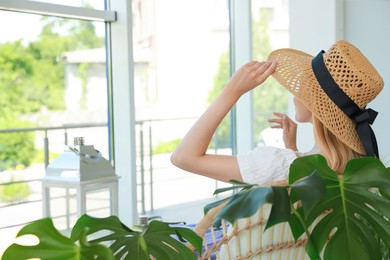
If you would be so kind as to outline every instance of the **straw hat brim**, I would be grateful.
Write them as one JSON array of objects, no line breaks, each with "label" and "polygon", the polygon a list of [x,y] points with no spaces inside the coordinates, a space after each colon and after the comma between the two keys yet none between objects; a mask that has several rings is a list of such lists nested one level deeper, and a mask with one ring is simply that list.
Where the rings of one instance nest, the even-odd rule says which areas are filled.
[{"label": "straw hat brim", "polygon": [[269,55],[268,60],[278,60],[278,67],[272,76],[290,92],[300,100],[326,127],[340,140],[357,153],[362,154],[366,154],[355,128],[355,124],[326,94],[319,84],[313,72],[311,64],[313,56],[297,50],[285,48],[274,51]]}]

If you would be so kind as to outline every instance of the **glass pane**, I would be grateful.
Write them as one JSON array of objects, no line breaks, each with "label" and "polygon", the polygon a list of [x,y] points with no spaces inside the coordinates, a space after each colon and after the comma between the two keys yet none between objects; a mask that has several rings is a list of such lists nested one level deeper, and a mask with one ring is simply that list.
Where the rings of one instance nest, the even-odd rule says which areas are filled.
[{"label": "glass pane", "polygon": [[43,2],[47,3],[65,5],[79,7],[85,7],[95,9],[104,10],[105,8],[105,1],[107,0],[30,0],[32,1],[39,2]]},{"label": "glass pane", "polygon": [[[73,138],[81,136],[85,138],[86,144],[93,146],[102,153],[103,157],[108,158],[108,131],[106,59],[104,23],[96,23],[25,14],[13,12],[0,11],[0,23],[12,25],[2,27],[0,38],[0,111],[0,216],[7,216],[0,223],[0,247],[9,245],[22,224],[42,217],[42,199],[40,179],[45,175],[45,154],[51,162],[64,151],[68,145],[73,145]],[[27,215],[21,212],[30,212]]]},{"label": "glass pane", "polygon": [[[253,60],[265,60],[270,52],[275,49],[281,48],[285,48],[289,46],[289,35],[288,0],[276,0],[272,1],[264,0],[252,0],[252,18]],[[274,78],[270,77],[262,86],[255,89],[253,93],[254,103],[254,134],[255,146],[269,146],[284,147],[282,136],[282,132],[278,129],[270,129],[267,119],[274,117],[271,113],[276,112],[287,113],[288,105],[288,93]]]},{"label": "glass pane", "polygon": [[[139,208],[140,213],[151,210],[211,198],[216,187],[223,184],[212,180],[179,170],[170,163],[170,154],[195,121],[215,98],[229,78],[229,26],[227,0],[205,0],[199,1],[185,0],[149,1],[138,0],[133,2],[133,19],[135,70],[135,90],[136,112],[138,128],[143,130],[143,141],[137,136],[137,142],[143,145],[142,151],[140,147],[138,152],[144,161],[140,161],[139,182],[141,187],[139,193],[140,198],[145,197],[145,204],[140,203]],[[229,117],[226,122],[219,128],[215,139],[210,147],[211,152],[231,154],[229,132]],[[203,205],[198,205],[199,216],[203,214],[202,209]],[[183,216],[179,216],[180,220],[188,220]],[[173,207],[171,213],[178,210]],[[149,172],[152,166],[154,172]]]}]

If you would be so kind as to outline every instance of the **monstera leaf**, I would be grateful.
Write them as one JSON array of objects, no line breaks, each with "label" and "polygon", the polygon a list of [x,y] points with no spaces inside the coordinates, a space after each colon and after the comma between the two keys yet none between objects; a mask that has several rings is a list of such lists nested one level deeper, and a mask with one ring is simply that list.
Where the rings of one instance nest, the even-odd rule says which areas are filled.
[{"label": "monstera leaf", "polygon": [[113,259],[150,260],[152,256],[158,259],[180,260],[185,259],[196,259],[195,255],[183,242],[189,242],[200,252],[202,249],[202,239],[198,236],[189,228],[177,226],[172,227],[169,223],[157,221],[152,221],[145,232],[134,231],[127,227],[115,216],[104,218],[94,218],[87,215],[83,215],[78,220],[72,230],[70,238],[64,236],[55,228],[51,219],[47,218],[30,223],[21,229],[17,236],[20,237],[27,235],[33,235],[39,242],[32,244],[13,244],[7,248],[2,257],[3,260],[23,260],[27,259],[60,260],[65,259],[69,260],[94,259],[115,260]]},{"label": "monstera leaf", "polygon": [[154,220],[149,225],[145,232],[140,232],[132,230],[124,225],[116,216],[112,216],[105,218],[94,218],[87,215],[84,215],[79,218],[72,231],[71,240],[77,240],[87,227],[87,234],[97,237],[89,241],[92,244],[98,244],[107,243],[114,254],[116,259],[128,259],[149,260],[152,255],[157,259],[170,259],[174,260],[191,259],[196,259],[195,254],[181,242],[189,241],[200,253],[202,249],[202,239],[198,236],[190,229],[182,227],[172,227],[167,223]]},{"label": "monstera leaf", "polygon": [[[306,249],[311,258],[317,258],[321,251],[325,259],[382,259],[380,243],[384,243],[386,247],[390,247],[390,224],[388,220],[390,216],[390,201],[387,197],[380,194],[390,194],[390,173],[378,158],[369,157],[354,159],[349,161],[341,178],[328,167],[325,159],[320,154],[296,159],[290,169],[290,183],[308,175],[317,170],[325,182],[326,188],[325,196],[313,207],[305,210],[303,205],[300,216],[305,222],[306,227],[312,225],[312,231],[310,237],[311,247]],[[296,239],[302,234],[305,228],[298,225],[298,221],[294,215],[289,224]]]},{"label": "monstera leaf", "polygon": [[304,234],[309,238],[306,248],[308,256],[312,259],[318,259],[322,257],[329,260],[358,259],[387,259],[388,249],[390,245],[390,187],[390,170],[383,165],[381,161],[373,157],[358,158],[349,161],[343,174],[339,176],[328,166],[324,157],[320,155],[313,155],[305,157],[297,158],[291,165],[289,175],[289,185],[278,187],[264,187],[235,181],[233,187],[216,190],[216,193],[239,189],[237,193],[230,197],[206,206],[205,211],[221,203],[226,203],[223,209],[216,216],[218,220],[225,219],[233,224],[238,218],[250,217],[265,203],[272,203],[271,211],[266,228],[277,224],[281,222],[288,221],[293,234],[296,240]]},{"label": "monstera leaf", "polygon": [[253,215],[264,203],[269,202],[272,195],[272,187],[258,187],[258,185],[249,184],[244,182],[240,182],[235,180],[231,180],[231,183],[235,184],[234,186],[218,189],[214,193],[214,195],[225,192],[240,189],[240,191],[232,196],[209,204],[204,207],[204,212],[205,214],[211,209],[223,203],[227,203],[217,214],[215,217],[216,220],[214,224],[215,226],[219,225],[221,219],[225,219],[232,223],[233,223],[238,219],[247,217]]},{"label": "monstera leaf", "polygon": [[242,218],[249,217],[256,213],[260,207],[267,203],[272,204],[270,215],[267,224],[266,229],[281,222],[285,222],[290,220],[292,211],[289,191],[292,190],[299,194],[305,194],[306,191],[311,191],[309,196],[302,199],[305,201],[305,207],[313,207],[321,198],[325,191],[325,186],[318,172],[313,171],[311,175],[305,177],[291,185],[281,186],[261,186],[254,184],[250,184],[233,180],[230,182],[236,185],[230,187],[218,189],[213,193],[216,194],[239,189],[238,192],[231,196],[205,206],[204,210],[206,214],[211,209],[223,203],[227,203],[216,215],[214,225],[218,226],[221,219],[225,219],[231,223],[235,223],[238,219]]},{"label": "monstera leaf", "polygon": [[50,260],[67,259],[71,260],[88,259],[95,259],[95,257],[100,257],[108,260],[115,259],[110,249],[102,245],[90,245],[86,240],[86,230],[81,230],[79,238],[80,240],[80,247],[76,245],[73,241],[59,233],[53,224],[52,219],[46,218],[31,223],[25,226],[18,232],[17,237],[28,235],[34,236],[40,241],[34,245],[13,244],[7,248],[2,257],[3,260],[21,260],[34,258],[35,259]]}]

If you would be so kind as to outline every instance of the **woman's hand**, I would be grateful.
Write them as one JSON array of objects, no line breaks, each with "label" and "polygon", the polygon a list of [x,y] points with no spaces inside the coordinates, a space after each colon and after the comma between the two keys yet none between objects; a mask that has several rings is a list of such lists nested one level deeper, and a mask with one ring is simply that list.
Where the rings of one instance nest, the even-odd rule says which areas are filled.
[{"label": "woman's hand", "polygon": [[265,81],[275,70],[277,66],[277,61],[260,62],[256,61],[252,61],[243,65],[240,69],[235,72],[226,86],[225,89],[236,92],[238,96],[240,96],[253,89]]},{"label": "woman's hand", "polygon": [[268,119],[268,122],[273,123],[275,123],[275,125],[271,125],[271,128],[274,128],[283,129],[283,140],[287,149],[290,149],[294,151],[297,151],[296,141],[297,129],[297,124],[287,116],[285,114],[277,112],[272,113],[279,118]]}]

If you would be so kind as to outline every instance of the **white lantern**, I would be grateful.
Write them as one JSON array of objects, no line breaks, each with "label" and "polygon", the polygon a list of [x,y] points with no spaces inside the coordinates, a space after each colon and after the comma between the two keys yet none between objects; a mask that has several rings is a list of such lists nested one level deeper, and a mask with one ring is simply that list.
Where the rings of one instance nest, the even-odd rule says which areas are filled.
[{"label": "white lantern", "polygon": [[50,202],[52,199],[50,191],[51,188],[65,188],[66,192],[65,198],[66,202],[66,221],[67,228],[70,228],[70,197],[69,189],[76,189],[77,213],[77,217],[87,213],[87,193],[92,192],[96,192],[102,190],[108,190],[110,195],[110,215],[118,215],[118,177],[115,173],[114,169],[108,160],[102,157],[101,153],[95,149],[93,145],[85,145],[83,138],[79,137],[75,139],[75,148],[71,148],[63,153],[51,163],[47,167],[45,176],[42,180],[42,187],[43,217],[51,217],[51,207]]}]

